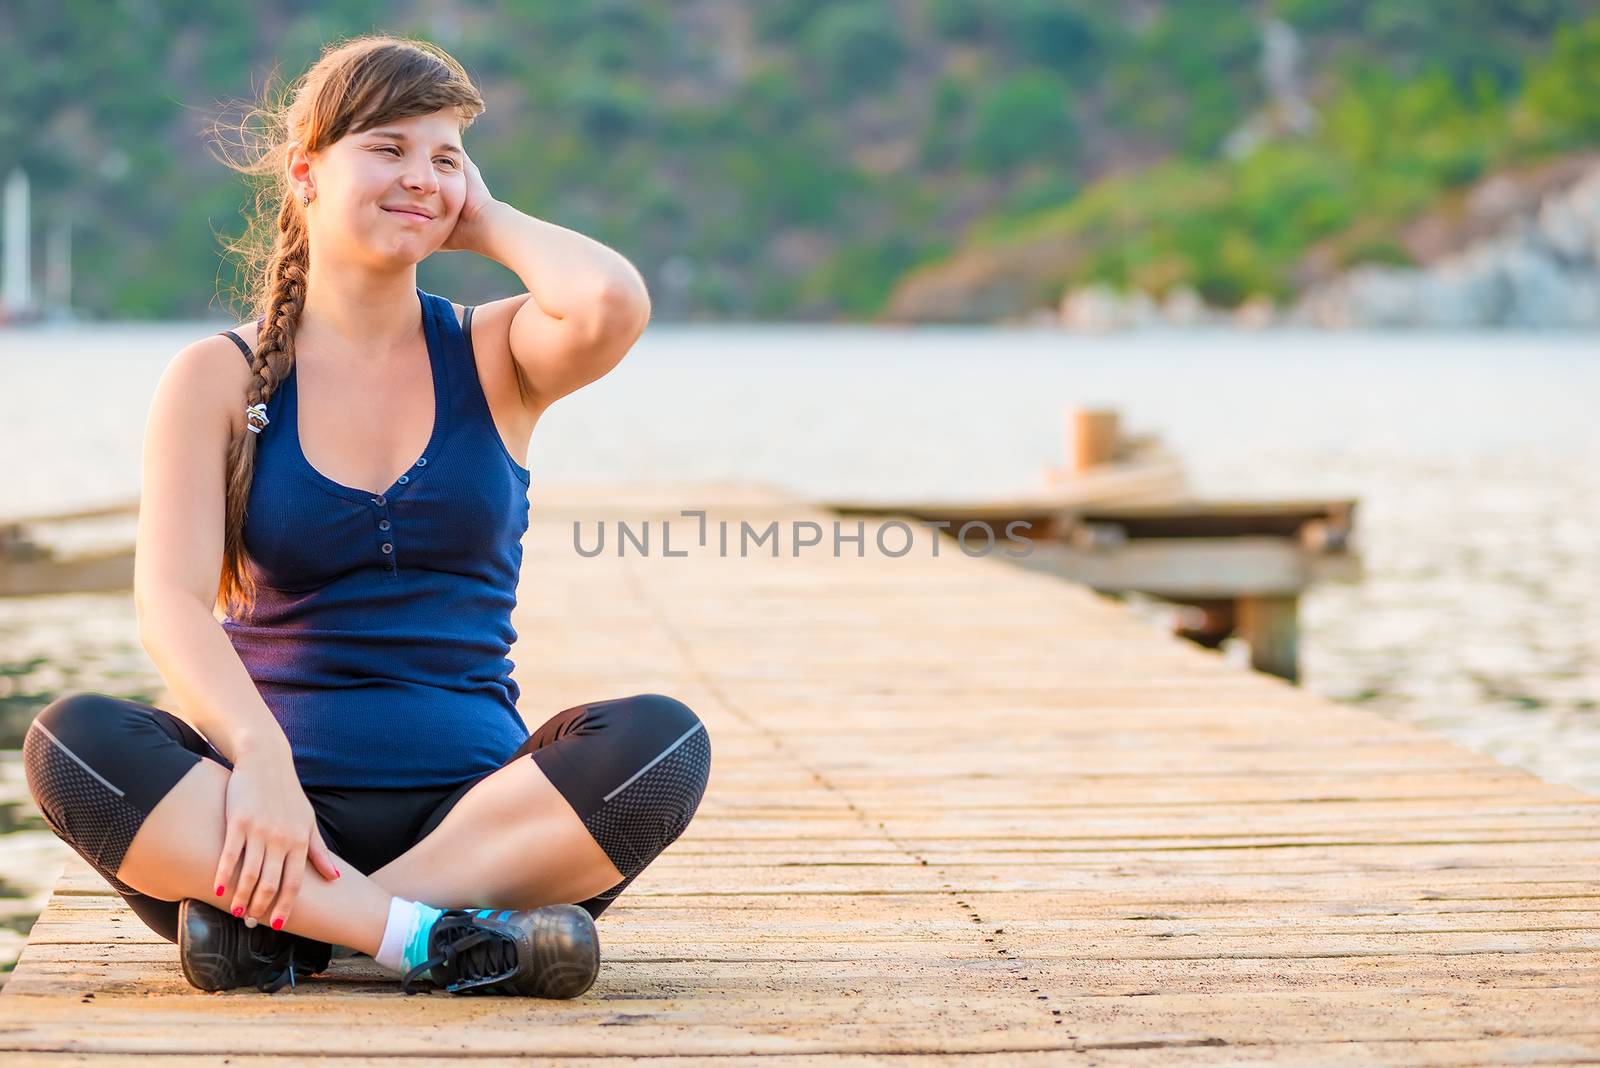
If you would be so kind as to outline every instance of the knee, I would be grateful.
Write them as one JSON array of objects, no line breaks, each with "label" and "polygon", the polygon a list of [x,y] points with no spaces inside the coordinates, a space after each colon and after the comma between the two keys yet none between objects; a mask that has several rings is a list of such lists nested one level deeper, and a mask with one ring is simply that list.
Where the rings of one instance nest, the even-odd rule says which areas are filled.
[{"label": "knee", "polygon": [[703,774],[708,774],[710,757],[709,735],[703,722],[690,707],[678,699],[659,693],[639,694],[630,700],[636,713],[656,736],[667,736],[672,742],[693,742],[689,750],[703,752],[705,758],[691,762],[696,765],[704,764]]},{"label": "knee", "polygon": [[33,722],[58,737],[81,734],[87,731],[92,732],[97,725],[103,726],[112,709],[117,705],[116,700],[106,695],[92,692],[74,692],[60,697],[45,706],[35,716]]},{"label": "knee", "polygon": [[685,703],[664,694],[648,693],[622,699],[612,706],[613,726],[608,729],[615,756],[611,763],[622,780],[584,820],[625,878],[636,874],[685,831],[696,812],[708,786],[711,753],[708,734],[700,718]]},{"label": "knee", "polygon": [[675,789],[667,791],[673,801],[667,806],[677,811],[677,826],[673,838],[684,829],[696,810],[708,784],[711,759],[709,735],[704,723],[690,707],[680,700],[663,694],[651,693],[638,696],[657,738],[666,738],[672,749],[663,755],[664,773],[675,779]]},{"label": "knee", "polygon": [[135,731],[139,728],[138,704],[101,694],[80,692],[58,698],[35,715],[24,737],[22,758],[28,790],[48,828],[71,846],[121,895],[138,894],[136,889],[116,879],[116,874],[146,812],[104,775],[112,768],[137,766]]},{"label": "knee", "polygon": [[673,697],[658,693],[646,693],[637,695],[629,699],[630,706],[636,715],[648,717],[654,725],[671,725],[681,734],[701,724],[701,720],[687,704]]},{"label": "knee", "polygon": [[53,739],[61,746],[74,752],[87,748],[108,735],[121,710],[121,703],[106,695],[90,692],[77,692],[59,697],[47,705],[36,714],[25,736],[25,745],[40,746]]},{"label": "knee", "polygon": [[24,775],[34,801],[47,813],[48,793],[59,791],[64,777],[57,772],[63,761],[80,762],[107,744],[115,744],[111,727],[121,708],[116,699],[98,693],[78,692],[57,698],[37,713],[24,736],[23,747]]}]

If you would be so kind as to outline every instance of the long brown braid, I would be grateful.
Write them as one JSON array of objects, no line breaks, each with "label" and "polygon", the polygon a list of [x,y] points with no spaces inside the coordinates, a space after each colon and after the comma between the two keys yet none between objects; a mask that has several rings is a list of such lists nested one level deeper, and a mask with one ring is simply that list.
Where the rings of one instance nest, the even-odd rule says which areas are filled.
[{"label": "long brown braid", "polygon": [[[221,162],[249,177],[256,191],[245,234],[224,246],[238,261],[248,283],[245,296],[231,290],[234,306],[244,305],[261,324],[254,348],[244,407],[267,403],[293,367],[296,331],[305,305],[309,264],[309,238],[304,207],[289,185],[286,169],[289,146],[296,141],[313,154],[346,136],[394,120],[456,107],[464,131],[486,108],[464,68],[444,50],[424,40],[367,34],[328,45],[307,73],[279,92],[268,91],[265,106],[248,106],[241,123],[216,125]],[[230,441],[227,464],[223,561],[216,606],[230,614],[253,607],[257,588],[245,561],[244,528],[259,435],[244,423]],[[243,148],[244,158],[237,158],[226,149]]]}]

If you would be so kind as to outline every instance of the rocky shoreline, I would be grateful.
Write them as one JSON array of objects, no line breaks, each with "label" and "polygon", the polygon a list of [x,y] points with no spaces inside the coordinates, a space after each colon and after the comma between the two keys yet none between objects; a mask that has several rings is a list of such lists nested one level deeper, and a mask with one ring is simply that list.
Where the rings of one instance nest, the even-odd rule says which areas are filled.
[{"label": "rocky shoreline", "polygon": [[1070,289],[1054,309],[1043,309],[1028,320],[1083,331],[1211,325],[1238,327],[1384,328],[1401,327],[1443,328],[1528,327],[1573,329],[1600,327],[1600,157],[1565,159],[1521,175],[1497,175],[1476,185],[1457,201],[1416,221],[1397,237],[1418,266],[1363,265],[1309,284],[1292,304],[1283,307],[1259,296],[1231,309],[1208,307],[1192,289],[1178,289],[1160,299],[1096,285]]}]

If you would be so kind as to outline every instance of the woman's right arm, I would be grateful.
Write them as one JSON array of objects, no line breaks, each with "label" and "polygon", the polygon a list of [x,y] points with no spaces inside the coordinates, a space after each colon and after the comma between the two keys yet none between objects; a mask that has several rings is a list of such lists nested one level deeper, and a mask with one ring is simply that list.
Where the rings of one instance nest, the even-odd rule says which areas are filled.
[{"label": "woman's right arm", "polygon": [[216,881],[234,892],[226,908],[242,907],[254,919],[286,918],[298,892],[307,855],[328,879],[336,877],[336,868],[316,828],[315,817],[296,776],[290,746],[214,614],[223,554],[227,447],[232,433],[242,428],[247,369],[230,339],[215,335],[181,349],[164,370],[152,398],[146,428],[133,586],[141,642],[176,700],[181,717],[201,732],[234,767],[227,794],[226,834]]},{"label": "woman's right arm", "polygon": [[213,612],[222,564],[226,452],[232,428],[226,406],[226,393],[242,399],[247,369],[228,338],[199,340],[179,352],[163,372],[152,399],[146,427],[134,573],[134,592],[140,639],[178,703],[184,719],[197,729],[233,764],[246,754],[289,757],[288,743]]}]

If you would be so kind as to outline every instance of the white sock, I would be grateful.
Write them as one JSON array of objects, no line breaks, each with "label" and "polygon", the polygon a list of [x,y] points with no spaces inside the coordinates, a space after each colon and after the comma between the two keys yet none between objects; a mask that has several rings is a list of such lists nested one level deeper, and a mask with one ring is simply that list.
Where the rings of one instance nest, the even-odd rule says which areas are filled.
[{"label": "white sock", "polygon": [[395,975],[402,976],[418,963],[426,959],[426,935],[443,910],[396,896],[391,898],[388,917],[377,955],[373,958],[379,966]]}]

